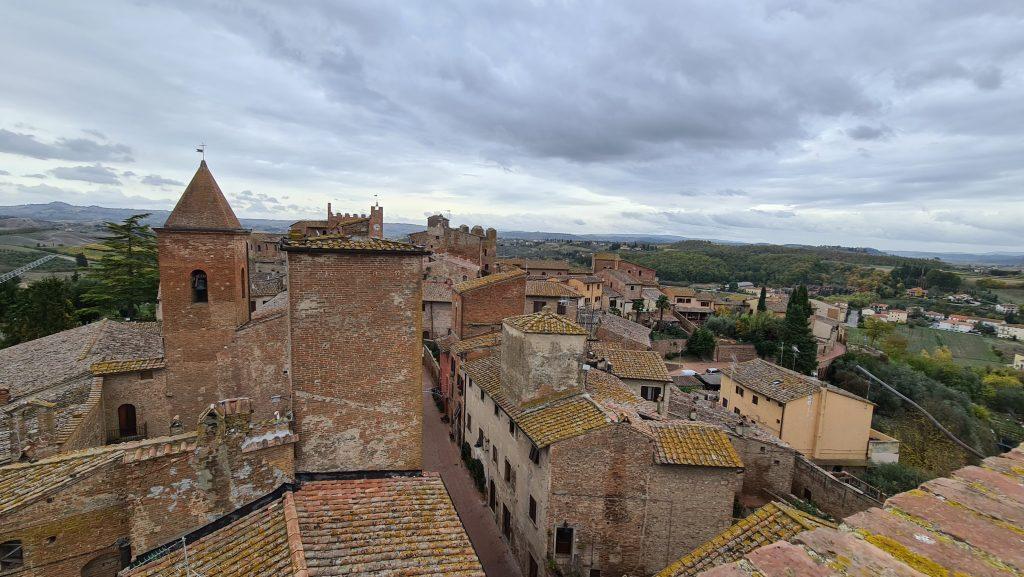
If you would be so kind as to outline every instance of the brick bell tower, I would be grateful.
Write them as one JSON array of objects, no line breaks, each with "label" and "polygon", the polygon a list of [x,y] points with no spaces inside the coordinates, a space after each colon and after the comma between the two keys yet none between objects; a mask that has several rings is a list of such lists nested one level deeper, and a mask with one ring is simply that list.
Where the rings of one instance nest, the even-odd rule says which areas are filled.
[{"label": "brick bell tower", "polygon": [[[243,229],[206,164],[204,159],[163,227],[157,230],[164,345],[167,368],[166,392],[170,415],[178,415],[186,422],[196,419],[202,410],[231,392],[237,380],[226,349],[233,339],[237,328],[249,320],[248,230]],[[163,433],[167,424],[152,422],[150,431]]]}]

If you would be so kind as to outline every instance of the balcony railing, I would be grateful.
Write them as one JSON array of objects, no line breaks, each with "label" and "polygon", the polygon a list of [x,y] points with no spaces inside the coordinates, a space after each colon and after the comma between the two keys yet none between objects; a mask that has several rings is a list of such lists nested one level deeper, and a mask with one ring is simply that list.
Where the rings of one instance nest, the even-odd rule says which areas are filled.
[{"label": "balcony railing", "polygon": [[147,438],[147,428],[145,423],[138,423],[134,431],[126,431],[119,428],[108,430],[107,435],[107,444],[121,443],[139,440]]}]

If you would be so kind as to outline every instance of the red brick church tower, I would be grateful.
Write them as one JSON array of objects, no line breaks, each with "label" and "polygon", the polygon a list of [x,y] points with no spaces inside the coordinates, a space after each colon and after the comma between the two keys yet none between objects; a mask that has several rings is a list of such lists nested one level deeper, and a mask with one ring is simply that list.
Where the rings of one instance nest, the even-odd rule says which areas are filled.
[{"label": "red brick church tower", "polygon": [[166,391],[170,414],[189,420],[199,414],[203,408],[229,395],[237,379],[227,349],[238,327],[249,321],[247,241],[251,232],[243,229],[206,164],[204,159],[163,227],[157,229],[164,345],[167,364]]}]

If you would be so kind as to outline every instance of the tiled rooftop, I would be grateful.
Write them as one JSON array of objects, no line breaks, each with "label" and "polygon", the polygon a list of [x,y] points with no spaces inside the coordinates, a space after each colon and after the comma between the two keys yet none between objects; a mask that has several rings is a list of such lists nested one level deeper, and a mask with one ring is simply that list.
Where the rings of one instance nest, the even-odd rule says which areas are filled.
[{"label": "tiled rooftop", "polygon": [[284,240],[283,247],[285,251],[320,251],[329,252],[336,251],[340,252],[361,251],[418,254],[425,254],[425,250],[421,247],[411,244],[385,239],[355,237],[341,234],[329,234],[317,236],[311,236],[296,238],[288,237]]},{"label": "tiled rooftop", "polygon": [[788,539],[805,530],[821,527],[834,526],[825,521],[802,512],[782,503],[770,502],[739,521],[712,539],[658,573],[656,577],[691,577],[714,567],[735,561],[756,548],[780,540]]},{"label": "tiled rooftop", "polygon": [[600,370],[592,369],[587,372],[585,388],[594,400],[600,403],[610,402],[615,404],[636,407],[646,402],[615,375]]},{"label": "tiled rooftop", "polygon": [[433,473],[418,477],[309,482],[294,495],[306,563],[312,576],[346,575],[403,576],[431,575],[483,576],[483,571],[440,477]]},{"label": "tiled rooftop", "polygon": [[[188,545],[189,568],[201,575],[251,575],[271,577],[279,575],[412,577],[430,575],[446,575],[462,577],[483,577],[483,571],[440,477],[429,474],[377,478],[306,481],[294,492],[286,491],[281,497],[206,535]],[[132,576],[183,575],[184,551],[175,549],[125,573]]]},{"label": "tiled rooftop", "polygon": [[179,229],[241,230],[241,226],[204,160],[202,160],[196,172],[164,224],[165,229]]},{"label": "tiled rooftop", "polygon": [[462,293],[509,280],[527,276],[526,272],[520,269],[514,269],[512,270],[493,274],[468,280],[455,285],[452,290],[457,293]]},{"label": "tiled rooftop", "polygon": [[725,433],[717,427],[684,421],[671,421],[650,424],[655,435],[656,447],[655,463],[663,464],[686,465],[717,467],[743,467],[742,461]]},{"label": "tiled rooftop", "polygon": [[562,440],[574,437],[610,424],[608,416],[588,397],[581,395],[575,395],[570,397],[557,400],[549,404],[520,414],[514,417],[517,424],[538,447],[542,448]]},{"label": "tiled rooftop", "polygon": [[569,262],[558,260],[533,259],[513,258],[508,258],[506,259],[498,259],[497,262],[503,265],[509,265],[527,269],[536,269],[559,270],[569,271],[570,266]]},{"label": "tiled rooftop", "polygon": [[286,575],[295,575],[296,571],[292,561],[286,517],[284,499],[278,499],[222,528],[187,545],[188,561],[186,566],[184,550],[177,548],[153,561],[129,570],[121,575],[137,577],[194,575],[236,577],[248,576],[259,577],[274,577]]},{"label": "tiled rooftop", "polygon": [[449,345],[449,351],[453,354],[460,354],[477,349],[498,346],[501,342],[501,332],[492,332],[454,342]]},{"label": "tiled rooftop", "polygon": [[104,361],[92,364],[90,368],[94,375],[104,375],[139,371],[153,369],[160,369],[165,367],[165,362],[163,357],[156,357],[158,358],[144,359],[124,360]]},{"label": "tiled rooftop", "polygon": [[720,577],[726,575],[741,577],[787,575],[875,575],[949,577],[972,576],[1017,576],[1024,569],[1024,451],[1019,447],[1002,455],[984,459],[980,466],[971,466],[955,471],[951,477],[932,480],[913,490],[890,497],[882,508],[873,508],[846,518],[838,528],[823,527],[799,533],[789,539],[752,550],[737,561],[712,570],[706,575]]},{"label": "tiled rooftop", "polygon": [[617,335],[623,338],[637,343],[648,348],[651,343],[650,337],[651,329],[618,315],[605,312],[600,317],[600,326],[602,329]]},{"label": "tiled rooftop", "polygon": [[504,323],[525,333],[575,335],[587,335],[586,330],[566,317],[561,315],[543,311],[535,313],[504,318]]},{"label": "tiled rooftop", "polygon": [[759,358],[739,363],[734,366],[724,368],[723,372],[733,380],[743,386],[770,399],[785,403],[813,394],[824,387],[823,383],[812,377],[803,375]]},{"label": "tiled rooftop", "polygon": [[531,296],[557,298],[579,299],[581,295],[571,287],[560,282],[548,281],[540,281],[528,280],[526,284],[526,295]]},{"label": "tiled rooftop", "polygon": [[422,284],[422,300],[428,302],[445,302],[450,303],[452,299],[452,287],[449,283],[424,281]]},{"label": "tiled rooftop", "polygon": [[603,358],[609,361],[612,365],[611,372],[622,379],[637,379],[669,382],[672,380],[662,356],[657,351],[644,351],[624,349],[602,343],[595,343],[591,345],[591,350],[598,359]]}]

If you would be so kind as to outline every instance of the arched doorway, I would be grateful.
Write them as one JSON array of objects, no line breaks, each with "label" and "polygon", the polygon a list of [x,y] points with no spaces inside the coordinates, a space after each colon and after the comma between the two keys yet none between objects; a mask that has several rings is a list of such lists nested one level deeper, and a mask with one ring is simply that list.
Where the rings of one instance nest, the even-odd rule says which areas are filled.
[{"label": "arched doorway", "polygon": [[134,437],[138,435],[138,431],[136,415],[136,410],[133,404],[122,404],[118,409],[118,430],[121,438],[130,437]]},{"label": "arched doorway", "polygon": [[81,577],[115,577],[118,571],[121,567],[119,552],[113,551],[101,554],[95,557],[82,567],[81,572]]}]

